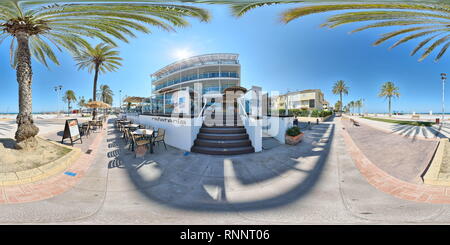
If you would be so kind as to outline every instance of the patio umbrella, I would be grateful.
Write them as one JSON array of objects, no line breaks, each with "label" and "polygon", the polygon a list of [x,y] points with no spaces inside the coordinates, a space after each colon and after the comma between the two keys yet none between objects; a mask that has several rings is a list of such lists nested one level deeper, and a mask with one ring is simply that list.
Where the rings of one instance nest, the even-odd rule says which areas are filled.
[{"label": "patio umbrella", "polygon": [[128,97],[124,99],[124,102],[131,103],[141,103],[145,101],[147,99],[143,97],[130,96],[132,97]]},{"label": "patio umbrella", "polygon": [[91,101],[86,104],[86,107],[95,109],[93,111],[93,120],[95,120],[96,116],[96,110],[97,108],[101,108],[106,109],[106,108],[110,108],[112,107],[108,104],[101,101]]},{"label": "patio umbrella", "polygon": [[91,101],[86,104],[86,107],[91,108],[110,108],[112,107],[108,104],[101,101]]}]

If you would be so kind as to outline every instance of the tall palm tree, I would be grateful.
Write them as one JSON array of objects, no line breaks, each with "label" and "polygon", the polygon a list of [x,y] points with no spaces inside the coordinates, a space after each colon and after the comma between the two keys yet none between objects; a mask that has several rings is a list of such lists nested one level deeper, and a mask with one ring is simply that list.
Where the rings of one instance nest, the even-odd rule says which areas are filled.
[{"label": "tall palm tree", "polygon": [[170,31],[174,30],[174,27],[183,27],[189,24],[184,17],[194,17],[206,21],[210,18],[207,11],[196,7],[173,4],[153,3],[141,1],[129,1],[125,2],[85,0],[72,3],[50,3],[39,0],[2,0],[0,4],[0,42],[11,38],[11,63],[16,71],[17,81],[19,85],[19,112],[17,118],[18,128],[15,135],[18,148],[25,149],[35,147],[37,142],[34,136],[38,134],[39,130],[34,124],[32,117],[32,70],[31,57],[47,66],[47,59],[59,64],[53,49],[66,50],[75,55],[79,54],[80,48],[90,48],[86,38],[94,38],[115,46],[115,40],[128,41],[127,37],[134,37],[135,30],[149,34],[150,30],[145,26],[152,25]]},{"label": "tall palm tree", "polygon": [[[333,86],[332,92],[337,95],[338,93],[340,96],[340,103],[341,107],[343,105],[342,96],[344,94],[348,94],[349,87],[347,85],[346,87],[345,81],[341,80],[340,80],[336,82],[335,83]],[[339,108],[340,111],[342,111],[342,108]]]},{"label": "tall palm tree", "polygon": [[110,105],[112,105],[113,101],[114,92],[113,94],[113,92],[108,85],[101,85],[100,88],[100,90],[97,96],[101,98],[100,99],[101,101]]},{"label": "tall palm tree", "polygon": [[[394,38],[401,37],[389,48],[393,48],[408,41],[413,40],[421,39],[417,46],[411,51],[410,55],[414,55],[423,48],[425,49],[419,59],[421,61],[431,54],[436,48],[441,47],[435,58],[435,62],[439,60],[450,46],[450,3],[445,1],[429,1],[425,3],[406,1],[389,2],[375,1],[370,2],[358,0],[352,3],[324,3],[294,7],[282,13],[282,21],[286,23],[305,16],[312,14],[334,11],[340,11],[339,13],[328,18],[323,27],[333,28],[344,24],[348,24],[371,21],[371,23],[367,24],[352,31],[352,33],[374,28],[393,27],[398,27],[397,30],[383,34],[380,39],[376,40],[373,45],[375,46]],[[253,9],[260,6],[275,4],[299,2],[315,2],[311,0],[307,1],[289,1],[260,1],[249,3],[238,3],[232,4],[232,11],[237,16],[241,16]],[[431,44],[425,48],[427,43]]]},{"label": "tall palm tree", "polygon": [[71,102],[75,102],[77,101],[75,93],[73,90],[67,90],[65,93],[64,98],[63,96],[63,101],[68,104],[68,115],[70,114],[71,106]]},{"label": "tall palm tree", "polygon": [[[115,47],[104,43],[100,43],[93,48],[89,47],[81,51],[80,55],[76,56],[75,59],[78,63],[77,65],[79,70],[82,69],[88,69],[89,74],[90,73],[94,72],[93,91],[93,101],[97,101],[97,85],[99,73],[103,73],[116,71],[122,64],[119,62],[123,59],[119,56],[119,52],[112,49]],[[96,117],[96,109],[93,110],[93,119],[97,118]]]},{"label": "tall palm tree", "polygon": [[382,85],[380,92],[378,96],[380,97],[384,97],[388,99],[388,106],[389,118],[391,115],[391,100],[393,97],[397,97],[397,99],[400,95],[398,86],[397,88],[393,82],[387,82]]}]

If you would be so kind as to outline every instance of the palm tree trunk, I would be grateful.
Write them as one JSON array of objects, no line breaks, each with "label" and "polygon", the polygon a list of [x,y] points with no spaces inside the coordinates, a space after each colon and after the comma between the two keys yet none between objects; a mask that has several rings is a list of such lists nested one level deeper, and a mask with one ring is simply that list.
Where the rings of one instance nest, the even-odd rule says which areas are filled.
[{"label": "palm tree trunk", "polygon": [[18,47],[17,50],[17,56],[18,60],[16,68],[16,73],[19,90],[19,113],[16,119],[18,126],[18,128],[15,134],[15,138],[17,142],[17,148],[22,149],[29,149],[37,146],[37,141],[34,137],[39,133],[39,128],[35,126],[32,117],[32,73],[31,58],[29,46],[29,38],[28,34],[21,32],[16,34]]},{"label": "palm tree trunk", "polygon": [[[98,78],[99,70],[99,66],[100,65],[96,64],[95,69],[94,83],[93,92],[93,101],[96,101],[97,82]],[[93,120],[97,119],[96,118],[97,110],[95,107],[93,110]]]},{"label": "palm tree trunk", "polygon": [[340,92],[340,106],[339,111],[342,112],[343,103],[342,98],[342,92]]},{"label": "palm tree trunk", "polygon": [[391,117],[391,99],[389,96],[388,101],[388,105],[389,117]]}]

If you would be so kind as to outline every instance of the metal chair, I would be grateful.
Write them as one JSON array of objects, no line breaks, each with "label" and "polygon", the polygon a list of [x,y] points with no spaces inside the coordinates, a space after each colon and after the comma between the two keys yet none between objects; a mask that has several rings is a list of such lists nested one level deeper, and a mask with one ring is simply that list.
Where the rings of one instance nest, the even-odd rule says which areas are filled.
[{"label": "metal chair", "polygon": [[[136,148],[140,146],[146,146],[147,148],[146,150],[148,150],[147,144],[151,144],[151,141],[143,136],[135,135],[137,134],[130,133],[131,141],[130,146],[132,146],[132,150],[136,152],[135,148]],[[136,157],[136,154],[135,155]]]},{"label": "metal chair", "polygon": [[164,144],[166,151],[167,149],[165,142],[165,130],[161,128],[158,128],[157,134],[154,138],[153,140],[153,144],[158,143],[158,147],[160,142],[164,142],[162,143]]}]

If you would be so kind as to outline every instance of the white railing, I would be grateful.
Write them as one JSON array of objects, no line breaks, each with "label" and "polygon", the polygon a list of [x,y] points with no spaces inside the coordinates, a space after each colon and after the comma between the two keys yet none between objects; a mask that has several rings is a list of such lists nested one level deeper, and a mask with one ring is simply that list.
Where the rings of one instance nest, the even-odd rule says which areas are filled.
[{"label": "white railing", "polygon": [[238,101],[239,109],[240,110],[238,110],[241,117],[242,117],[243,115],[244,119],[248,119],[248,115],[246,111],[245,107],[242,103],[243,100],[244,102],[244,96],[243,96],[239,98],[238,97],[237,103]]}]

